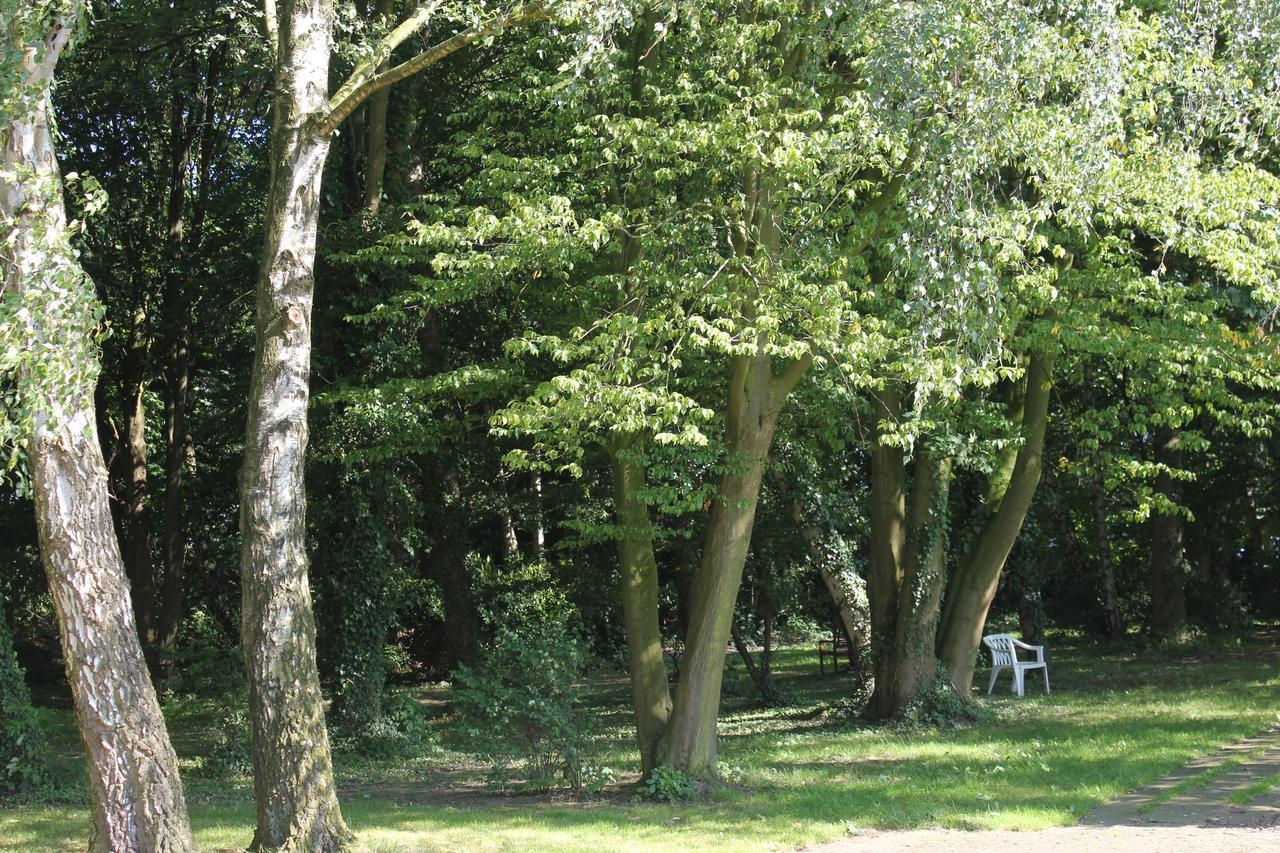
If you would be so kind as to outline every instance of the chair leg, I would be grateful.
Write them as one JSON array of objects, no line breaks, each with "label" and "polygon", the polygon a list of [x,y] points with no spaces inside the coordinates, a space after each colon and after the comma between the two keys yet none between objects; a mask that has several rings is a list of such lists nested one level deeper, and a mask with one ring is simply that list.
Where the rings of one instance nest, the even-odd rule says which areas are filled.
[{"label": "chair leg", "polygon": [[1041,668],[1042,669],[1044,676],[1046,695],[1050,695],[1051,691],[1050,692],[1049,676],[1047,666]]},{"label": "chair leg", "polygon": [[999,672],[1002,667],[993,666],[991,678],[989,684],[988,695],[992,694],[997,678]]},{"label": "chair leg", "polygon": [[1024,673],[1020,668],[1016,667],[1014,669],[1014,687],[1016,694],[1020,697],[1024,697]]}]

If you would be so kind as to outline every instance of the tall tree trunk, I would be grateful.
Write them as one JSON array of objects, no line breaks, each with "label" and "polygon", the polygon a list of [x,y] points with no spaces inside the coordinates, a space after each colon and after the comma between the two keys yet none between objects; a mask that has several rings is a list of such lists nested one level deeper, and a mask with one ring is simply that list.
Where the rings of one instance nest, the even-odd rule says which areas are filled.
[{"label": "tall tree trunk", "polygon": [[773,426],[769,424],[767,436],[762,430],[744,430],[731,445],[734,452],[750,458],[733,462],[742,469],[722,475],[706,538],[701,564],[692,589],[691,620],[671,719],[663,752],[664,761],[698,778],[716,776],[716,727],[723,674],[725,646],[729,639],[733,610],[749,546],[762,473]]},{"label": "tall tree trunk", "polygon": [[658,600],[658,572],[653,547],[653,532],[648,509],[641,494],[645,484],[644,463],[636,458],[636,445],[642,440],[636,436],[623,436],[611,442],[609,448],[614,477],[615,509],[619,531],[617,542],[628,653],[628,664],[637,737],[641,760],[642,777],[646,779],[659,762],[659,746],[669,721],[672,705],[663,653]]},{"label": "tall tree trunk", "polygon": [[948,503],[952,464],[950,459],[937,457],[921,444],[916,448],[906,535],[901,553],[901,576],[893,603],[892,634],[885,638],[877,669],[877,680],[870,705],[873,716],[885,719],[897,717],[933,687],[937,668],[935,646],[942,592],[946,582],[945,551]]},{"label": "tall tree trunk", "polygon": [[189,348],[190,342],[188,309],[183,305],[170,320],[174,324],[167,355],[165,421],[164,427],[166,447],[165,462],[164,533],[162,553],[163,575],[157,647],[163,674],[166,678],[172,671],[184,606],[186,550],[186,517],[183,487],[189,437],[187,418],[187,401],[190,383]]},{"label": "tall tree trunk", "polygon": [[18,388],[31,421],[28,459],[41,553],[58,622],[63,654],[85,751],[92,806],[92,851],[194,850],[175,756],[143,658],[109,506],[107,479],[92,406],[97,362],[94,290],[71,250],[50,123],[49,92],[57,59],[84,10],[72,1],[36,19],[45,32],[24,32],[16,22],[5,30],[18,57],[13,81],[5,83],[8,112],[0,129],[0,174],[21,176],[16,183],[0,182],[0,202],[6,236],[5,291],[33,311],[22,331],[26,351],[51,354],[42,364],[19,367]]},{"label": "tall tree trunk", "polygon": [[1126,634],[1117,591],[1115,569],[1111,551],[1108,514],[1103,478],[1099,474],[1093,481],[1092,508],[1092,528],[1100,590],[1100,595],[1104,618],[1106,635],[1113,640],[1122,639]]},{"label": "tall tree trunk", "polygon": [[[789,394],[813,363],[811,352],[790,362],[775,377],[767,332],[758,331],[753,352],[733,356],[725,412],[725,448],[728,466],[720,477],[703,548],[701,564],[691,592],[690,621],[671,718],[661,749],[662,761],[695,777],[715,777],[717,770],[716,730],[727,644],[730,638],[734,607],[750,545],[763,475],[779,416]],[[781,246],[782,236],[777,219],[773,176],[748,168],[743,175],[744,196],[748,201],[748,214],[731,229],[730,240],[735,256],[745,265],[757,266],[750,275],[743,275],[737,312],[749,324],[755,320],[752,291],[771,275],[768,267]],[[783,76],[794,72],[793,60],[802,61],[805,47],[798,45],[776,71]],[[778,39],[785,42],[785,27],[780,29]]]},{"label": "tall tree trunk", "polygon": [[432,496],[436,509],[437,529],[434,533],[434,546],[423,556],[422,575],[433,579],[439,587],[444,614],[444,630],[435,660],[441,676],[445,677],[460,664],[473,662],[480,645],[481,627],[473,595],[473,582],[467,569],[466,560],[469,548],[469,516],[466,510],[456,468],[451,455],[452,449],[446,444],[438,449],[433,459],[426,463],[436,479]]},{"label": "tall tree trunk", "polygon": [[778,416],[788,394],[811,363],[808,358],[790,363],[785,371],[775,378],[763,338],[757,342],[757,353],[735,357],[726,414],[726,448],[730,466],[720,478],[699,569],[693,585],[690,625],[672,714],[662,748],[663,761],[696,777],[716,776],[716,727],[723,675],[725,647],[729,641],[733,611],[750,543],[761,483]]},{"label": "tall tree trunk", "polygon": [[[371,95],[368,102],[366,159],[364,179],[364,208],[366,212],[376,215],[380,209],[384,187],[384,181],[388,151],[387,120],[390,88],[383,88]],[[388,24],[394,5],[393,0],[377,0],[377,11],[379,19]],[[385,71],[389,65],[385,62],[378,66],[378,73]]]},{"label": "tall tree trunk", "polygon": [[[424,504],[435,508],[436,529],[432,533],[433,547],[423,555],[421,574],[433,579],[439,587],[444,611],[444,634],[438,647],[431,649],[439,672],[444,677],[460,664],[473,662],[480,645],[481,625],[473,594],[473,582],[465,563],[471,544],[470,528],[471,520],[462,491],[455,459],[455,448],[447,441],[441,444],[431,456],[424,456],[419,463],[423,482]],[[435,310],[427,310],[417,336],[423,376],[429,377],[447,369],[438,315]]]},{"label": "tall tree trunk", "polygon": [[341,816],[336,795],[316,662],[315,623],[307,574],[304,479],[315,258],[322,176],[333,132],[375,92],[424,69],[479,39],[542,15],[539,10],[524,7],[479,22],[421,52],[380,76],[376,70],[399,46],[433,20],[436,4],[423,4],[382,38],[329,99],[328,80],[334,13],[331,0],[266,0],[264,21],[273,58],[274,90],[270,153],[271,171],[266,208],[266,236],[257,288],[257,343],[249,394],[244,463],[241,478],[241,529],[242,635],[248,676],[258,817],[253,848],[322,851],[343,848],[352,837]]},{"label": "tall tree trunk", "polygon": [[[1124,637],[1125,629],[1117,592],[1115,572],[1110,545],[1109,524],[1104,475],[1102,469],[1102,460],[1098,458],[1095,462],[1096,469],[1092,482],[1092,535],[1095,551],[1095,572],[1098,579],[1100,602],[1102,606],[1105,632],[1109,639],[1118,640]],[[1083,400],[1086,408],[1093,411],[1096,382],[1093,368],[1086,364],[1083,374]]]},{"label": "tall tree trunk", "polygon": [[[1111,548],[1107,538],[1106,493],[1102,493],[1102,479],[1099,473],[1093,481],[1091,515],[1092,537],[1098,551],[1094,557],[1085,556],[1085,549],[1075,528],[1075,521],[1060,479],[1051,465],[1044,468],[1044,486],[1050,494],[1050,505],[1061,546],[1065,570],[1079,576],[1092,575],[1098,580],[1098,601],[1102,606],[1103,629],[1109,639],[1124,638],[1124,626],[1120,621],[1120,608],[1117,604],[1115,571],[1111,565]],[[1090,382],[1089,374],[1085,372],[1085,382]],[[1091,406],[1086,395],[1085,407]]]},{"label": "tall tree trunk", "polygon": [[[186,537],[182,485],[186,459],[189,368],[190,278],[182,268],[184,243],[187,237],[184,215],[186,203],[186,171],[190,162],[194,133],[188,131],[181,91],[175,93],[172,107],[170,188],[167,215],[168,270],[161,314],[166,343],[164,378],[165,487],[163,517],[161,600],[155,644],[155,659],[160,677],[166,681],[172,671],[183,604]],[[202,168],[209,151],[204,142],[210,137],[213,80],[208,79],[203,94],[203,109],[199,116]],[[209,77],[216,75],[224,45],[210,58]],[[203,189],[196,203],[201,206],[208,191]],[[191,236],[198,243],[198,222]]]},{"label": "tall tree trunk", "polygon": [[509,565],[519,557],[520,545],[510,499],[508,488],[504,480],[500,488],[500,500],[499,515],[502,555],[505,564]]},{"label": "tall tree trunk", "polygon": [[121,547],[127,575],[130,580],[131,596],[137,628],[144,652],[151,663],[156,638],[155,623],[155,574],[151,552],[150,520],[146,504],[148,485],[148,452],[145,433],[146,417],[144,396],[150,336],[146,326],[150,322],[144,296],[134,313],[125,362],[123,388],[124,432],[122,436],[122,456],[124,479],[119,519]]},{"label": "tall tree trunk", "polygon": [[534,471],[531,475],[532,499],[533,503],[532,520],[533,528],[531,533],[533,556],[538,563],[546,562],[546,540],[543,486],[543,476],[541,471]]},{"label": "tall tree trunk", "polygon": [[194,850],[189,832],[185,802],[173,752],[139,644],[121,559],[117,549],[107,503],[105,474],[87,399],[53,419],[40,418],[31,445],[31,465],[41,549],[59,622],[63,651],[89,765],[89,780],[93,806],[93,850]]},{"label": "tall tree trunk", "polygon": [[990,605],[996,593],[1004,565],[1022,526],[1039,482],[1051,387],[1052,358],[1046,351],[1031,354],[1026,373],[1021,410],[1021,428],[1023,441],[993,513],[959,566],[948,588],[938,639],[938,655],[945,665],[952,684],[963,697],[970,693],[978,650]]},{"label": "tall tree trunk", "polygon": [[[1158,637],[1173,637],[1185,628],[1187,619],[1184,584],[1183,517],[1180,513],[1155,511],[1151,515],[1149,525],[1151,540],[1149,567],[1151,583],[1151,599],[1150,622],[1152,633]],[[1180,437],[1176,431],[1167,427],[1159,427],[1153,438],[1156,461],[1171,468],[1178,468],[1182,463]],[[1156,477],[1155,492],[1176,505],[1181,499],[1180,483],[1166,471],[1161,471]]]},{"label": "tall tree trunk", "polygon": [[880,715],[893,713],[892,695],[887,688],[893,681],[894,656],[893,652],[899,593],[903,578],[903,558],[906,540],[906,479],[905,454],[901,448],[884,444],[882,438],[902,415],[902,395],[896,388],[888,387],[873,394],[874,443],[870,455],[871,500],[870,539],[867,585],[870,614],[872,656],[875,676],[875,689],[871,703],[873,713]]},{"label": "tall tree trunk", "polygon": [[1037,582],[1036,587],[1024,589],[1020,597],[1018,606],[1019,622],[1019,631],[1024,642],[1035,645],[1044,645],[1044,611],[1042,593]]},{"label": "tall tree trunk", "polygon": [[775,612],[772,599],[766,594],[762,603],[761,623],[762,637],[761,668],[767,681],[771,679],[773,654],[775,650],[773,629]]},{"label": "tall tree trunk", "polygon": [[803,540],[811,562],[817,570],[831,598],[842,627],[850,642],[850,661],[856,672],[863,672],[871,643],[870,614],[866,593],[859,586],[859,580],[853,573],[851,567],[839,565],[834,555],[824,543],[821,529],[806,522],[803,503],[797,495],[790,503],[789,512]]},{"label": "tall tree trunk", "polygon": [[[674,524],[679,533],[671,549],[670,564],[676,589],[674,623],[670,628],[672,641],[681,644],[690,632],[693,582],[696,575],[701,551],[702,538],[694,533],[706,510],[698,509],[678,516]],[[679,655],[675,662],[678,676]]]},{"label": "tall tree trunk", "polygon": [[270,152],[271,172],[266,211],[266,238],[257,290],[257,343],[250,387],[241,488],[241,534],[242,634],[249,691],[257,822],[252,849],[325,851],[343,848],[352,838],[341,814],[334,784],[324,708],[316,664],[315,630],[305,546],[304,460],[306,447],[315,251],[322,175],[330,139],[313,131],[312,121],[326,110],[332,13],[328,0],[287,0],[281,7]]}]

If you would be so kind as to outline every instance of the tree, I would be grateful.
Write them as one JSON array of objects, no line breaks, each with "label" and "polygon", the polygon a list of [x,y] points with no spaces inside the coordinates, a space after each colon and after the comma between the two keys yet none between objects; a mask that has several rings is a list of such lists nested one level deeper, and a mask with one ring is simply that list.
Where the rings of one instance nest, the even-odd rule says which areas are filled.
[{"label": "tree", "polygon": [[58,619],[65,662],[87,758],[94,821],[90,844],[93,850],[193,850],[177,763],[139,645],[125,574],[108,507],[106,475],[93,415],[98,305],[70,242],[76,226],[68,223],[62,198],[63,187],[53,147],[50,90],[59,57],[83,26],[87,10],[77,1],[49,7],[12,3],[4,7],[3,21],[11,57],[21,57],[5,69],[0,157],[0,203],[6,234],[3,373],[16,381],[16,395],[8,391],[4,410],[19,419],[6,437],[25,453],[36,511],[42,555]]},{"label": "tree", "polygon": [[524,6],[495,13],[477,9],[477,18],[451,36],[402,63],[379,71],[399,46],[437,20],[441,3],[426,2],[379,40],[330,98],[328,80],[334,16],[331,0],[283,0],[266,0],[265,21],[276,81],[270,144],[271,178],[266,200],[267,233],[256,294],[257,342],[251,380],[241,490],[241,558],[242,630],[250,697],[257,818],[254,849],[341,849],[352,840],[337,802],[316,659],[315,626],[307,573],[304,472],[307,431],[314,268],[321,184],[332,135],[343,120],[375,93],[432,65],[469,44],[536,15]]},{"label": "tree", "polygon": [[[1053,363],[1065,345],[1092,351],[1124,352],[1132,362],[1159,364],[1167,377],[1173,365],[1183,365],[1184,374],[1215,376],[1199,395],[1207,411],[1234,409],[1228,378],[1240,375],[1221,327],[1205,318],[1221,311],[1210,296],[1205,303],[1200,277],[1242,288],[1265,287],[1276,258],[1276,239],[1268,225],[1276,178],[1231,154],[1214,163],[1197,148],[1207,135],[1226,147],[1256,145],[1250,133],[1230,142],[1236,129],[1201,114],[1174,94],[1184,86],[1199,87],[1203,67],[1222,77],[1222,92],[1248,65],[1209,57],[1202,46],[1186,50],[1178,34],[1204,25],[1179,21],[1177,11],[1116,18],[1127,40],[1161,49],[1118,53],[1116,78],[1129,96],[1101,136],[1115,152],[1102,158],[1091,189],[1035,227],[1043,230],[1036,244],[1060,260],[1051,298],[1034,300],[1028,314],[1038,314],[1039,329],[1026,328],[1015,351],[1027,361],[1027,383],[1010,408],[1023,436],[990,473],[987,505],[977,537],[950,581],[937,647],[957,691],[968,694],[984,624],[1006,560],[1026,517],[1041,474]],[[1158,407],[1147,424],[1162,455],[1156,465],[1151,569],[1158,626],[1173,632],[1186,617],[1181,600],[1181,535],[1176,506],[1174,430],[1188,421],[1188,408],[1172,401],[1162,412]],[[1067,162],[1035,177],[1036,188],[1081,184],[1081,175]],[[1127,328],[1106,329],[1115,314],[1125,315]]]},{"label": "tree", "polygon": [[[216,369],[193,384],[193,370],[216,341],[219,363],[238,361],[244,339],[242,310],[204,311],[202,305],[235,305],[249,277],[246,232],[258,222],[247,187],[263,180],[262,134],[256,127],[267,82],[249,75],[264,56],[248,22],[223,0],[188,0],[163,7],[124,0],[95,8],[94,35],[63,63],[57,108],[60,159],[66,169],[94,175],[112,202],[83,237],[82,261],[104,303],[106,327],[96,414],[110,476],[110,491],[140,634],[154,677],[164,680],[172,670],[186,607],[187,567],[191,520],[211,505],[195,505],[188,495],[204,473],[194,465],[209,431],[191,413],[209,400]],[[137,79],[154,79],[155,86],[131,85]]]},{"label": "tree", "polygon": [[948,506],[953,460],[923,440],[916,440],[910,482],[904,450],[893,443],[892,434],[900,427],[903,414],[902,392],[899,387],[889,386],[871,393],[876,430],[871,455],[871,541],[868,565],[868,584],[875,665],[875,687],[870,702],[870,714],[880,718],[896,718],[934,687],[937,663],[932,649],[946,580],[946,545],[949,519]]},{"label": "tree", "polygon": [[1052,354],[1037,350],[1030,358],[1024,379],[1011,405],[1015,422],[1020,425],[1021,439],[1012,455],[1012,465],[1006,476],[993,475],[987,501],[991,514],[949,582],[937,638],[938,653],[947,670],[953,686],[964,696],[969,692],[978,649],[985,626],[987,613],[998,587],[1001,573],[1021,529],[1040,479],[1051,384],[1049,377]]},{"label": "tree", "polygon": [[[700,28],[697,18],[656,22],[644,51],[618,52],[613,72],[593,81],[603,100],[548,111],[564,130],[566,154],[498,156],[479,180],[482,207],[452,227],[415,222],[409,233],[438,248],[437,279],[468,281],[523,276],[566,283],[572,295],[557,315],[508,345],[515,354],[562,364],[561,373],[494,418],[502,433],[533,441],[514,456],[578,475],[591,441],[623,441],[631,460],[648,464],[650,477],[632,479],[641,494],[703,494],[710,512],[688,608],[689,626],[678,684],[660,758],[699,776],[715,773],[715,735],[723,657],[778,420],[795,385],[812,369],[840,369],[862,388],[879,381],[867,371],[891,325],[908,345],[894,355],[903,362],[920,355],[922,397],[928,397],[972,360],[949,356],[968,322],[981,347],[989,342],[983,310],[998,298],[1002,276],[1022,258],[1013,229],[1053,206],[1014,209],[1006,222],[985,201],[973,207],[970,177],[998,185],[1003,162],[1042,147],[1017,116],[1026,101],[1014,76],[1037,75],[1057,30],[1032,16],[994,21],[975,4],[959,19],[939,8],[818,15],[802,4],[763,3],[717,9],[735,28]],[[939,82],[970,68],[975,43],[1003,44],[1012,37],[1016,55],[988,63],[959,90]],[[659,484],[653,469],[679,459],[714,465],[709,484]],[[898,302],[897,320],[869,316],[886,271],[910,299]],[[694,81],[718,81],[690,105],[684,94]],[[1011,30],[984,42],[974,34],[991,23]],[[934,127],[934,112],[945,112],[953,122]],[[487,187],[523,186],[523,192],[488,192]],[[576,181],[547,181],[568,172]]]}]

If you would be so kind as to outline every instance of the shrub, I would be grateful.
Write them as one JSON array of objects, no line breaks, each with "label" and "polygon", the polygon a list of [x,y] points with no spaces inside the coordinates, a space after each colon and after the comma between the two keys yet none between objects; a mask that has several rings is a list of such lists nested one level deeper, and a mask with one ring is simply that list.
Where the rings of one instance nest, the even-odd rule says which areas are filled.
[{"label": "shrub", "polygon": [[984,709],[974,699],[962,695],[953,688],[943,667],[939,664],[932,687],[922,694],[904,710],[898,725],[907,727],[920,726],[942,729],[980,721],[984,718]]},{"label": "shrub", "polygon": [[247,695],[247,685],[245,680],[243,651],[237,638],[227,636],[214,618],[202,610],[195,610],[185,622],[174,662],[173,673],[166,685],[166,690],[175,695],[214,699],[231,704],[243,704]]},{"label": "shrub", "polygon": [[433,739],[425,710],[411,689],[386,690],[383,696],[379,715],[355,728],[335,727],[334,746],[336,751],[355,753],[367,758],[380,759],[401,759],[419,756],[432,745]]},{"label": "shrub", "polygon": [[243,706],[224,705],[221,709],[208,753],[203,766],[213,775],[233,777],[251,776],[253,771],[250,727],[247,712]]},{"label": "shrub", "polygon": [[504,597],[487,617],[494,635],[477,666],[461,666],[454,672],[453,703],[460,716],[460,733],[470,751],[492,763],[490,783],[507,786],[517,768],[524,779],[522,787],[543,791],[561,784],[579,790],[595,772],[585,759],[587,722],[581,708],[581,683],[587,661],[587,645],[580,632],[574,612],[562,594],[544,589]]},{"label": "shrub", "polygon": [[683,802],[695,798],[700,791],[694,779],[680,769],[665,764],[655,768],[642,784],[641,792],[649,798],[669,802]]},{"label": "shrub", "polygon": [[0,791],[27,792],[48,786],[52,780],[52,773],[43,733],[39,726],[22,669],[17,660],[3,607],[0,601]]},{"label": "shrub", "polygon": [[1237,586],[1224,578],[1207,578],[1198,572],[1187,575],[1186,589],[1187,609],[1192,623],[1210,635],[1229,636],[1240,636],[1248,630],[1252,622],[1247,599]]}]

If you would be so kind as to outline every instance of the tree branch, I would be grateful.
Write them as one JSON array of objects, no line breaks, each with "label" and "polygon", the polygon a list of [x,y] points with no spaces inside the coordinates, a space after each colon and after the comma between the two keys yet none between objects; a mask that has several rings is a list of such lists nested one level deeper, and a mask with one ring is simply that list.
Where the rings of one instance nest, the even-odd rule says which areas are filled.
[{"label": "tree branch", "polygon": [[[895,201],[907,178],[918,165],[923,153],[921,144],[917,142],[912,145],[897,172],[883,186],[878,194],[867,202],[862,209],[861,215],[865,216],[869,214],[879,216]],[[879,232],[880,224],[878,220],[859,242],[851,245],[846,249],[846,256],[851,258],[861,255],[870,245]]]},{"label": "tree branch", "polygon": [[773,378],[770,384],[770,404],[772,411],[777,412],[781,411],[785,399],[812,365],[814,360],[812,352],[807,352],[802,356],[787,363],[780,373]]},{"label": "tree branch", "polygon": [[465,46],[503,29],[546,16],[537,6],[529,4],[471,27],[431,47],[405,62],[378,73],[377,68],[387,61],[393,51],[409,37],[424,27],[441,4],[442,0],[433,0],[421,6],[382,40],[373,54],[360,63],[330,100],[325,114],[317,119],[313,132],[318,136],[328,136],[362,103],[373,93],[411,76],[440,61]]},{"label": "tree branch", "polygon": [[[386,63],[395,49],[410,37],[426,26],[442,3],[442,0],[430,0],[418,6],[412,14],[393,29],[378,42],[373,52],[357,65],[329,101],[328,112],[332,113],[356,92],[362,86],[377,76],[379,67]],[[347,113],[358,107],[358,102],[351,105]]]},{"label": "tree branch", "polygon": [[276,0],[264,0],[263,4],[264,20],[264,26],[271,58],[273,64],[279,54],[279,38],[278,19],[276,5]]}]

